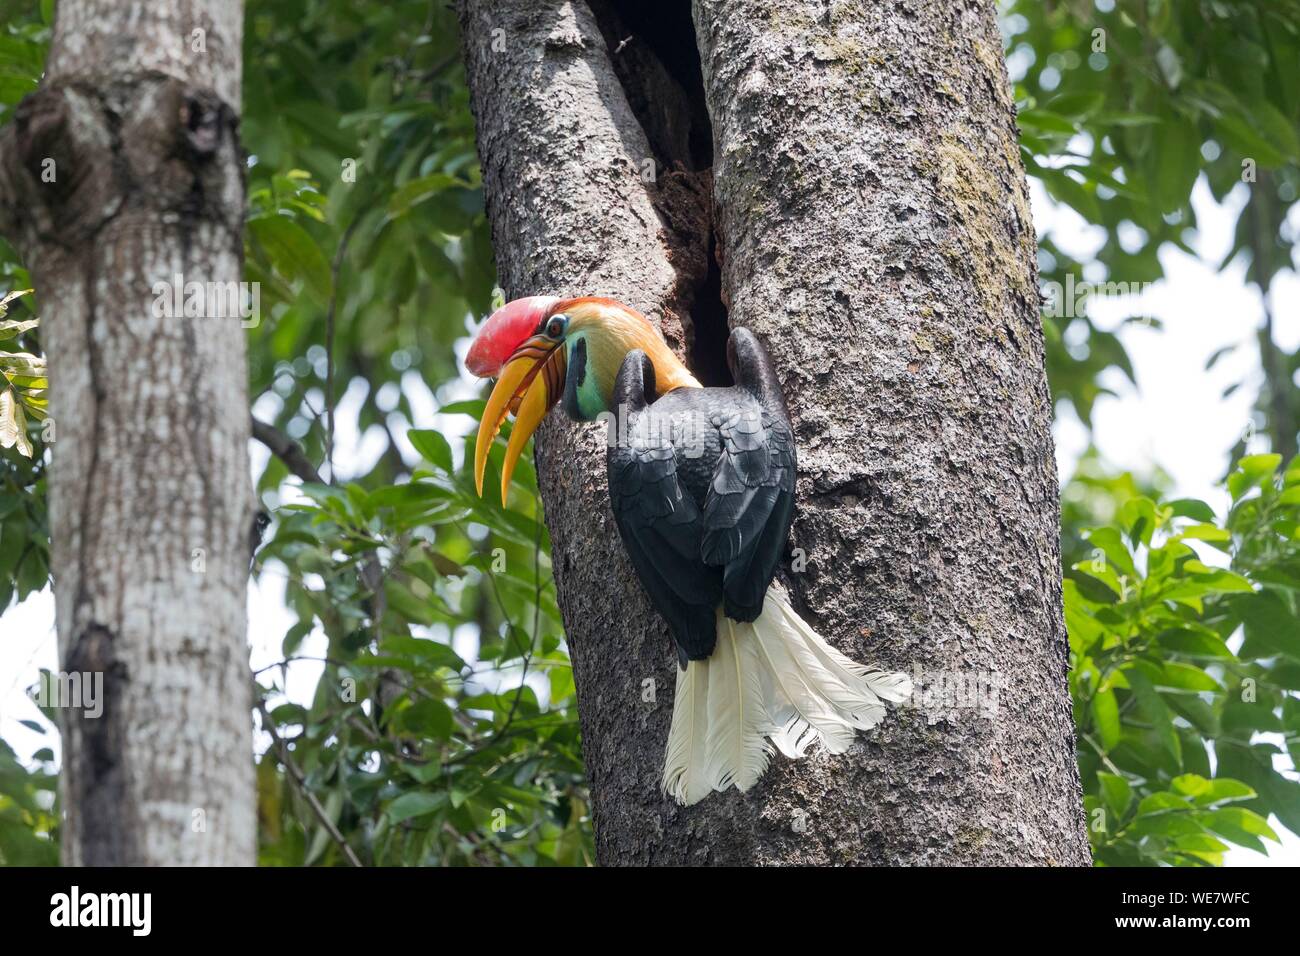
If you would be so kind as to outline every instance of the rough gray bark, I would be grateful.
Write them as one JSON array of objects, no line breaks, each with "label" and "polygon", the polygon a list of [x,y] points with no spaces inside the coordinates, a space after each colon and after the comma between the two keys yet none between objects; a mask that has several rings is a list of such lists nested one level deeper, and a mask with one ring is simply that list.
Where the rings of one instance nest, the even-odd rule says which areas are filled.
[{"label": "rough gray bark", "polygon": [[103,714],[97,719],[63,708],[64,861],[73,865],[250,864],[255,860],[255,814],[245,602],[253,505],[249,476],[244,332],[237,317],[186,318],[155,314],[156,283],[239,282],[242,268],[243,162],[237,136],[243,4],[218,0],[179,0],[141,5],[104,0],[60,0],[46,75],[40,89],[21,104],[0,145],[0,227],[16,243],[35,280],[51,380],[52,456],[50,516],[61,670],[104,676]]},{"label": "rough gray bark", "polygon": [[[1034,233],[992,5],[941,0],[894,5],[766,0],[659,4],[649,19],[628,2],[461,1],[466,54],[500,274],[508,295],[610,293],[650,314],[697,369],[717,370],[726,321],[758,332],[781,372],[800,444],[799,500],[785,579],[802,613],[850,657],[916,673],[920,705],[897,713],[842,756],[775,762],[755,791],[717,794],[686,810],[660,797],[658,788],[674,684],[666,627],[650,611],[621,550],[606,503],[601,434],[554,417],[539,434],[537,457],[559,595],[574,663],[599,860],[603,863],[1087,864],[1088,858],[1066,681],[1066,642],[1061,613],[1057,494],[1034,267]],[[945,696],[935,687],[954,678],[998,683],[997,703]],[[699,113],[712,119],[712,158],[698,151]],[[647,678],[658,690],[652,703],[642,699]],[[653,157],[656,182],[638,175]],[[710,256],[721,262],[720,291]]]}]

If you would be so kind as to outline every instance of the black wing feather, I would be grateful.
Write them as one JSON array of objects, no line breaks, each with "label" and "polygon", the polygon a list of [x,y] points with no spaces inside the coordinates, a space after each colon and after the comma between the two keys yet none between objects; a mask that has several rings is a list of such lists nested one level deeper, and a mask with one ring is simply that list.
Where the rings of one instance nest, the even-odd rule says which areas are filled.
[{"label": "black wing feather", "polygon": [[735,620],[752,621],[760,615],[766,591],[782,558],[793,513],[796,466],[795,443],[778,383],[767,354],[749,330],[735,329],[729,342],[728,357],[736,384],[735,408],[717,422],[724,442],[704,507],[703,557],[707,563],[724,566],[725,613]]},{"label": "black wing feather", "polygon": [[652,603],[670,625],[681,662],[708,658],[716,642],[716,609],[722,601],[722,582],[717,568],[708,568],[701,556],[701,515],[695,500],[683,488],[678,476],[671,428],[654,427],[653,411],[646,408],[646,392],[653,394],[653,369],[639,350],[627,355],[616,382],[616,405],[621,404],[627,415],[627,441],[610,445],[607,464],[612,510],[627,552]]},{"label": "black wing feather", "polygon": [[[736,386],[724,389],[678,389],[656,403],[653,366],[640,350],[628,353],[620,369],[614,391],[615,406],[626,416],[626,439],[610,446],[608,457],[608,477],[613,512],[628,554],[653,604],[670,625],[681,662],[709,657],[716,643],[716,611],[719,605],[733,620],[752,621],[761,613],[767,589],[781,561],[793,513],[796,464],[794,439],[779,386],[766,353],[751,333],[739,328],[731,334],[728,356]],[[707,422],[702,446],[691,428]],[[695,447],[685,438],[689,433],[697,439]]]}]

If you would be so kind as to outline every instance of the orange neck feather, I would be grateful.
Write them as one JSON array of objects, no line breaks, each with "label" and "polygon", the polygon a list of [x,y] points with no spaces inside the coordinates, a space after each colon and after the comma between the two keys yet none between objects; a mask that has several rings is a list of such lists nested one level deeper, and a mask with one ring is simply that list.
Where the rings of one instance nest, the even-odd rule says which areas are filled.
[{"label": "orange neck feather", "polygon": [[642,314],[613,299],[597,297],[582,297],[558,303],[552,312],[570,315],[570,335],[586,331],[589,367],[607,407],[613,392],[614,380],[625,356],[633,349],[642,349],[654,365],[656,377],[656,390],[661,394],[683,387],[700,388],[700,383],[671,351],[658,332]]}]

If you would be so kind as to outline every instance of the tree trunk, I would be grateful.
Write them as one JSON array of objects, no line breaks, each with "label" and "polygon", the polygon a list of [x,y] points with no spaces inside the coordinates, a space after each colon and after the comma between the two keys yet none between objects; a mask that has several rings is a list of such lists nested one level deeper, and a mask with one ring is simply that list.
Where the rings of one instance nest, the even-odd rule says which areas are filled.
[{"label": "tree trunk", "polygon": [[252,864],[256,840],[245,601],[253,510],[247,455],[248,431],[244,330],[229,305],[201,317],[168,314],[175,283],[231,283],[242,279],[243,159],[237,136],[243,4],[210,0],[125,4],[112,0],[61,0],[42,88],[23,102],[0,144],[0,223],[29,265],[39,297],[51,382],[52,456],[50,516],[61,668],[91,686],[102,680],[102,716],[76,706],[63,708],[63,860],[72,865]]},{"label": "tree trunk", "polygon": [[750,793],[725,792],[685,810],[660,796],[659,781],[672,702],[674,660],[665,625],[651,612],[620,546],[607,505],[600,426],[579,427],[554,415],[538,435],[537,456],[559,596],[574,664],[599,859],[603,863],[1088,864],[1066,676],[1067,646],[1061,611],[1057,493],[1036,286],[1034,230],[992,4],[869,4],[763,0],[658,4],[648,13],[632,2],[461,1],[461,19],[499,271],[508,295],[608,293],[648,313],[707,384],[726,384],[723,351],[728,325],[752,328],[771,350],[791,408],[800,450],[798,505],[784,579],[801,613],[851,658],[914,673],[917,698],[841,756],[778,759]]}]

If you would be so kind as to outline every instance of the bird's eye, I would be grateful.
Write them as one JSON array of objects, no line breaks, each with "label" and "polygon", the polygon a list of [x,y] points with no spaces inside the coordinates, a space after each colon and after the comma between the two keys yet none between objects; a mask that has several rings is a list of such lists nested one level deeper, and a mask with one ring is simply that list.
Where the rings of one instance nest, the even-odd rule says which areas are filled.
[{"label": "bird's eye", "polygon": [[555,315],[548,320],[545,327],[545,334],[550,338],[557,341],[563,337],[568,323],[568,317],[564,315]]}]

